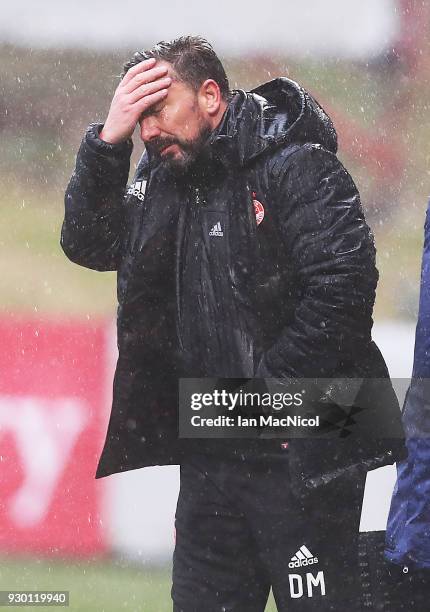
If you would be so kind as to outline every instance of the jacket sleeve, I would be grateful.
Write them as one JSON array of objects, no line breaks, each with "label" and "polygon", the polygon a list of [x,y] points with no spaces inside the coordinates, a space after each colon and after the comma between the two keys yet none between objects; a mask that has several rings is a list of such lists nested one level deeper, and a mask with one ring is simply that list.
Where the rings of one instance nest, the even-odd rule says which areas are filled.
[{"label": "jacket sleeve", "polygon": [[61,245],[68,258],[77,264],[100,271],[117,270],[124,221],[122,203],[128,177],[132,147],[132,140],[115,145],[104,142],[98,137],[102,125],[92,124],[88,128],[77,155],[76,166],[65,193],[65,215],[61,233]]},{"label": "jacket sleeve", "polygon": [[350,360],[370,342],[373,307],[378,274],[375,264],[375,248],[372,234],[364,218],[357,189],[352,179],[336,156],[317,145],[304,145],[283,162],[275,180],[275,211],[285,252],[293,269],[299,290],[299,296],[292,320],[281,332],[274,344],[263,354],[256,371],[257,377],[331,377],[342,360]]},{"label": "jacket sleeve", "polygon": [[422,259],[419,307],[418,319],[416,328],[413,373],[413,378],[430,378],[430,202],[429,200],[426,216],[424,231],[424,243]]}]

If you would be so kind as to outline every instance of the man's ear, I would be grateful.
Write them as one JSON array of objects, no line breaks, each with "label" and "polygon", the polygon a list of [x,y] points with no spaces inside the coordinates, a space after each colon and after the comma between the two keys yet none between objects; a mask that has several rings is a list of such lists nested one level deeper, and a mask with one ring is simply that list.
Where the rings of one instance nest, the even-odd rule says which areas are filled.
[{"label": "man's ear", "polygon": [[211,117],[215,117],[219,113],[222,102],[222,98],[219,86],[213,79],[207,79],[201,86],[197,94],[200,108]]}]

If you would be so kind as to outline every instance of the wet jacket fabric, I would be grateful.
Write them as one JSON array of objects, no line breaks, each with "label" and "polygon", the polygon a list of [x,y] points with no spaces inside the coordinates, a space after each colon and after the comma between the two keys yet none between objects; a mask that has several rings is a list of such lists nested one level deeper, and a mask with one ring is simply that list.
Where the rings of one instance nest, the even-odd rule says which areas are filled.
[{"label": "wet jacket fabric", "polygon": [[[365,221],[356,185],[337,157],[337,136],[331,121],[315,100],[294,81],[280,77],[249,92],[235,90],[219,126],[213,131],[197,163],[184,176],[175,176],[143,154],[130,187],[126,187],[132,143],[112,145],[99,140],[100,125],[89,126],[77,157],[76,168],[67,190],[61,243],[66,255],[74,262],[96,270],[116,270],[118,279],[118,358],[110,423],[96,477],[147,465],[177,463],[187,450],[186,441],[177,439],[177,377],[355,377],[387,379],[383,404],[384,418],[400,422],[400,412],[384,360],[371,338],[372,314],[377,278],[373,237]],[[369,469],[395,461],[404,452],[402,440],[376,440],[353,444],[299,439],[290,441],[289,454],[291,468],[300,483],[315,487],[347,469]],[[199,451],[211,448],[209,441],[199,440]]]},{"label": "wet jacket fabric", "polygon": [[417,568],[430,569],[430,202],[425,221],[423,256],[422,261],[419,310],[416,331],[412,380],[405,399],[403,415],[408,453],[407,459],[397,464],[397,480],[393,494],[386,532],[386,556],[392,562]]}]

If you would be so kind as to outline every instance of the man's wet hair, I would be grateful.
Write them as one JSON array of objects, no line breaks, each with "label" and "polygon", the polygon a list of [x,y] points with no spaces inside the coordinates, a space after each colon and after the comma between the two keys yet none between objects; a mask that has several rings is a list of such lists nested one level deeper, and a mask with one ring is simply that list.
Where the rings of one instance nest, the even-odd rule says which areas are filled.
[{"label": "man's wet hair", "polygon": [[167,42],[161,41],[148,50],[137,51],[133,56],[123,67],[122,78],[130,68],[145,60],[152,58],[166,61],[172,65],[179,79],[190,86],[197,92],[204,81],[211,78],[218,84],[223,99],[228,100],[230,93],[228,78],[221,62],[209,42],[201,36],[183,36]]}]

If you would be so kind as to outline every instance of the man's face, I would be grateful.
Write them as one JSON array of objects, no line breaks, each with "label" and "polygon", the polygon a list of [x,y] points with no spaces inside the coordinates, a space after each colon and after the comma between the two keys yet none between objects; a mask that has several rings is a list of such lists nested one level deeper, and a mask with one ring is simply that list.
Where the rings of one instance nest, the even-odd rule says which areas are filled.
[{"label": "man's face", "polygon": [[171,65],[166,62],[158,61],[157,65],[165,64],[168,68],[168,74],[173,80],[168,90],[168,94],[164,100],[148,109],[139,119],[142,140],[151,157],[158,162],[165,163],[173,172],[180,172],[186,170],[195,160],[212,130],[211,126],[199,106],[197,94],[190,86],[178,79]]}]

